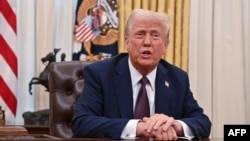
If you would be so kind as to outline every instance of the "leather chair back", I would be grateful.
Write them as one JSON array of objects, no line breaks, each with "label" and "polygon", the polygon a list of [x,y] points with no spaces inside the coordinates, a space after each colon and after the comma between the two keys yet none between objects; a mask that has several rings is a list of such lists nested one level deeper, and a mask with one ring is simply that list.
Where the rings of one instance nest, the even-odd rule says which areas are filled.
[{"label": "leather chair back", "polygon": [[54,62],[50,64],[49,72],[48,77],[49,84],[50,102],[50,115],[49,119],[50,129],[50,135],[57,137],[64,138],[69,138],[73,137],[73,134],[71,128],[71,122],[73,115],[75,104],[82,91],[84,85],[84,81],[82,73],[83,69],[86,65],[90,64],[90,62],[80,61],[69,61],[67,62]]}]

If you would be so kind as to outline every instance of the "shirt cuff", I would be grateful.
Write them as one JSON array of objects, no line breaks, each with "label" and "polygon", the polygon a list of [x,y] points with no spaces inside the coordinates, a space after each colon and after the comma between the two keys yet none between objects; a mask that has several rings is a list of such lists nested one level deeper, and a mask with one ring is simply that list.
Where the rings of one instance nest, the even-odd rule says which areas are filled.
[{"label": "shirt cuff", "polygon": [[184,134],[184,137],[177,137],[180,139],[185,139],[190,140],[194,138],[194,135],[192,129],[184,122],[180,120],[175,120],[178,122],[182,125]]},{"label": "shirt cuff", "polygon": [[130,120],[129,120],[127,124],[124,128],[121,135],[121,139],[135,139],[136,137],[136,128],[139,121],[139,119],[132,119]]}]

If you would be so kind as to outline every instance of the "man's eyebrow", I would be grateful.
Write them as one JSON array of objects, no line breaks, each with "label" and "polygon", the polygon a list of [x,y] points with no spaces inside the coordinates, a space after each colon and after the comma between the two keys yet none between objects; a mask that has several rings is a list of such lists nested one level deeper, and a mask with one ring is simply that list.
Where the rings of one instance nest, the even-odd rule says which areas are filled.
[{"label": "man's eyebrow", "polygon": [[135,33],[145,33],[146,31],[142,29],[143,30],[135,30]]}]

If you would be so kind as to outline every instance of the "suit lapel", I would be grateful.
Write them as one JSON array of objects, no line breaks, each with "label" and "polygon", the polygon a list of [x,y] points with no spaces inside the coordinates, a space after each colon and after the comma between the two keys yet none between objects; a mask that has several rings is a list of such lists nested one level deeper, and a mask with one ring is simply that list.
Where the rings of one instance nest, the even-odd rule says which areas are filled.
[{"label": "suit lapel", "polygon": [[173,97],[172,95],[174,94],[172,89],[171,88],[171,81],[169,77],[168,76],[168,72],[164,69],[162,65],[159,65],[157,71],[156,77],[156,81],[155,102],[155,113],[162,113],[169,114],[171,108],[171,104],[173,101]]},{"label": "suit lapel", "polygon": [[133,118],[133,103],[132,88],[131,79],[129,71],[128,63],[128,59],[126,58],[117,63],[116,72],[117,75],[113,77],[113,82],[115,86],[115,92],[117,97],[119,109],[121,114],[122,119],[123,118]]}]

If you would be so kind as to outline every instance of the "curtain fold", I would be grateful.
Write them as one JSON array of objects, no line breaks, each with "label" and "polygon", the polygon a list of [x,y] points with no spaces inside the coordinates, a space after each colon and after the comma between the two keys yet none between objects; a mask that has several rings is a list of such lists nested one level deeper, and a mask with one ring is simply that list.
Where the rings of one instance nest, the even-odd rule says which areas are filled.
[{"label": "curtain fold", "polygon": [[[248,0],[243,0],[242,2],[242,6],[243,24],[243,43],[244,49],[243,47],[244,57],[244,78],[245,78],[244,82],[245,90],[244,88],[245,98],[245,106],[248,107],[250,107],[250,86],[249,88],[250,84],[250,49],[250,23],[249,25],[250,21],[250,1]],[[248,108],[246,110],[246,123],[250,123],[250,109]]]},{"label": "curtain fold", "polygon": [[223,138],[223,126],[226,124],[249,124],[250,110],[249,111],[250,103],[249,89],[250,81],[250,64],[249,43],[250,31],[249,20],[250,15],[249,13],[250,5],[249,1],[241,0],[236,1],[234,0],[202,0],[204,1],[196,0],[191,0],[190,31],[189,69],[190,83],[196,98],[199,101],[210,118],[213,124],[211,137],[218,138]]},{"label": "curtain fold", "polygon": [[[18,43],[17,41],[18,51],[18,71],[19,77],[18,81],[17,106],[17,112],[15,120],[15,124],[18,125],[22,125],[23,123],[23,118],[22,116],[23,112],[36,110],[36,106],[35,106],[38,101],[36,100],[36,96],[35,94],[31,95],[29,94],[28,89],[28,85],[32,77],[37,75],[36,74],[37,68],[35,67],[36,65],[36,56],[37,58],[36,49],[36,35],[35,26],[36,28],[35,21],[35,15],[36,11],[35,7],[36,3],[35,1],[21,1],[17,0],[17,35]],[[33,86],[32,90],[36,89]]]},{"label": "curtain fold", "polygon": [[241,8],[242,10],[242,5],[241,1],[227,0],[222,0],[220,1],[214,1],[214,8],[213,27],[214,25],[213,34],[213,66],[212,71],[213,75],[213,79],[212,83],[213,89],[212,93],[213,97],[212,105],[215,106],[212,108],[213,112],[213,117],[212,115],[214,125],[213,130],[213,135],[222,137],[223,124],[245,124],[246,120],[246,109],[245,104],[241,104],[244,100],[245,96],[244,91],[244,79],[243,56],[243,34],[242,25],[243,18]]},{"label": "curtain fold", "polygon": [[189,45],[188,41],[189,31],[189,0],[118,0],[119,9],[119,46],[118,48],[119,52],[126,52],[125,48],[124,47],[124,31],[125,22],[128,17],[130,12],[134,9],[137,8],[141,8],[155,11],[164,12],[168,13],[171,19],[171,24],[170,37],[170,43],[166,54],[162,58],[173,64],[181,68],[186,71],[188,70],[188,51]]}]

